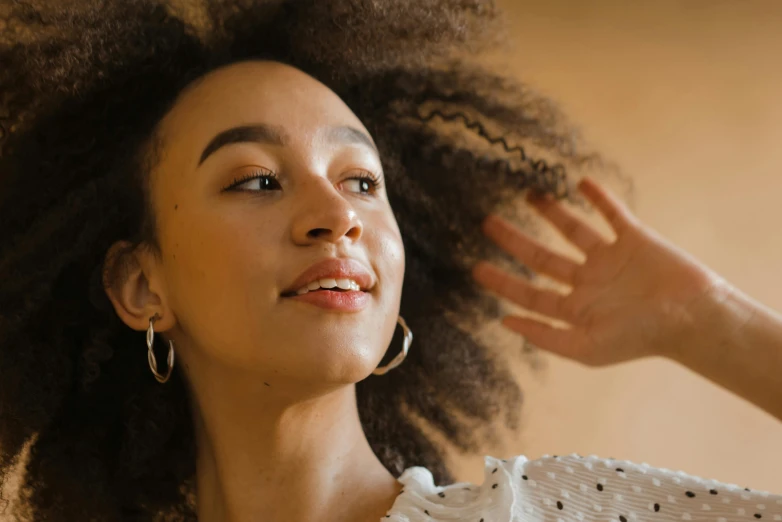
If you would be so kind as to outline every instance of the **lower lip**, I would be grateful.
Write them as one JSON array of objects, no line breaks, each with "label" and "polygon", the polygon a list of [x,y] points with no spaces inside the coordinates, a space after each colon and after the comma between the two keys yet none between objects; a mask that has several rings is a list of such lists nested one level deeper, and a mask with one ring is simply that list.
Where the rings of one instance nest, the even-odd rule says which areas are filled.
[{"label": "lower lip", "polygon": [[359,311],[365,308],[369,302],[370,296],[369,292],[355,291],[342,292],[326,290],[307,292],[306,294],[292,296],[287,298],[288,299],[304,302],[330,310],[353,312]]}]

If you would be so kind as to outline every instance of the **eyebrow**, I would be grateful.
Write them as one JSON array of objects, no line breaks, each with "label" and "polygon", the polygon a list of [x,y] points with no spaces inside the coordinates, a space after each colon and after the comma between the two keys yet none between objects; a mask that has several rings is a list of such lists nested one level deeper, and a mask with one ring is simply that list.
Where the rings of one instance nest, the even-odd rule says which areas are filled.
[{"label": "eyebrow", "polygon": [[[268,124],[257,124],[238,126],[222,131],[212,138],[204,149],[198,163],[198,167],[212,154],[221,148],[230,144],[246,142],[263,143],[281,146],[285,146],[289,141],[289,137],[281,127]],[[325,139],[333,143],[358,144],[366,146],[379,155],[378,150],[370,137],[362,131],[356,128],[348,126],[337,126],[328,128]]]}]

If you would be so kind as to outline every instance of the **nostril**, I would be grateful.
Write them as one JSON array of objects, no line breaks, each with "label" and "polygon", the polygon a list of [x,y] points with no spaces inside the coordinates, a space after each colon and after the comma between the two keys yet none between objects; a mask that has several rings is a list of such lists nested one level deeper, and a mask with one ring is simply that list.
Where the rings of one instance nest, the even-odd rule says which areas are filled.
[{"label": "nostril", "polygon": [[323,235],[324,233],[327,234],[330,232],[328,229],[322,228],[316,228],[318,229],[313,229],[308,232],[308,236],[312,238],[317,238]]}]

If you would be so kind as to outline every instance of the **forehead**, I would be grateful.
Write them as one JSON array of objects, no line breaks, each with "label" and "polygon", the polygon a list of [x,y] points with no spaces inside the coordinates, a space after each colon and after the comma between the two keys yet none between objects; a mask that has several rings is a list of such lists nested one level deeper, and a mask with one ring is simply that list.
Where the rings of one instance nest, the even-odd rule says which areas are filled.
[{"label": "forehead", "polygon": [[334,126],[344,125],[364,129],[363,125],[337,94],[316,79],[293,67],[273,61],[244,61],[225,66],[207,73],[183,91],[160,125],[161,134],[181,143],[189,142],[193,145],[207,141],[218,131],[243,124],[264,123],[284,127],[290,134],[309,141],[319,129]]}]

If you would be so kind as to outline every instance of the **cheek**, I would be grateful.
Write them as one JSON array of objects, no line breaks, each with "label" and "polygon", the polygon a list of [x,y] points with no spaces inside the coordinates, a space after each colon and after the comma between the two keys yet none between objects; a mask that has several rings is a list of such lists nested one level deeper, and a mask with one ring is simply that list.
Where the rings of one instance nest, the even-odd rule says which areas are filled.
[{"label": "cheek", "polygon": [[376,261],[379,267],[378,272],[388,278],[387,284],[397,289],[394,294],[397,298],[401,295],[401,291],[405,268],[405,253],[402,238],[399,229],[394,220],[390,220],[385,226],[379,227],[374,235],[373,240],[374,251],[369,253]]},{"label": "cheek", "polygon": [[263,314],[259,307],[276,299],[276,285],[274,280],[276,256],[279,251],[278,234],[273,224],[266,220],[241,220],[214,214],[203,215],[183,213],[172,220],[165,242],[171,247],[166,261],[171,304],[182,327],[188,335],[203,342],[205,346],[217,346],[234,345],[239,339],[230,338],[251,323]]},{"label": "cheek", "polygon": [[274,231],[266,220],[263,227],[258,223],[228,219],[215,215],[200,216],[192,215],[173,224],[168,242],[172,245],[171,260],[179,271],[179,275],[203,288],[212,290],[215,285],[223,285],[231,281],[247,281],[247,277],[264,273],[264,264],[276,252]]}]

